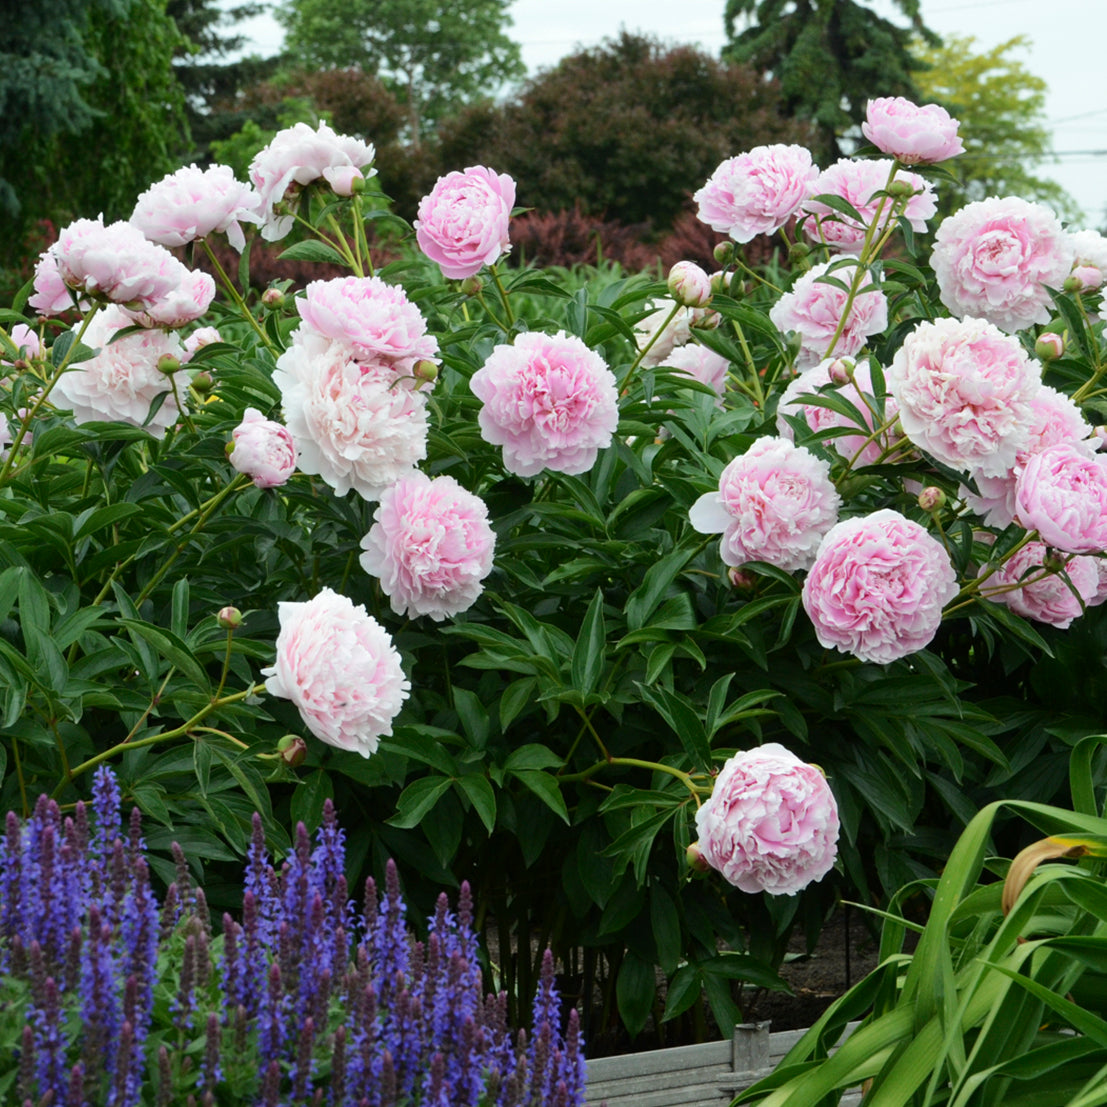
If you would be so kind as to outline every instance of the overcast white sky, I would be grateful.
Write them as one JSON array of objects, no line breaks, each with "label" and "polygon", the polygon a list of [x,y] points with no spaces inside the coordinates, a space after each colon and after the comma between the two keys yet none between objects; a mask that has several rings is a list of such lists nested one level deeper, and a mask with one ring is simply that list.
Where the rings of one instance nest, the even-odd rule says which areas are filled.
[{"label": "overcast white sky", "polygon": [[[1028,69],[1048,82],[1046,116],[1053,133],[1058,162],[1040,168],[1041,175],[1054,177],[1076,199],[1092,227],[1107,224],[1107,83],[1104,79],[1104,53],[1107,48],[1107,0],[922,0],[923,21],[940,34],[974,35],[982,49],[994,47],[1017,35],[1026,35],[1033,47],[1020,55]],[[715,55],[724,42],[723,21],[724,0],[696,0],[683,4],[675,0],[515,0],[510,9],[514,24],[509,33],[521,44],[525,64],[532,73],[579,47],[593,45],[624,27],[674,42],[696,43]],[[270,15],[243,24],[258,53],[269,55],[280,47],[283,33]],[[872,6],[886,15],[894,9],[891,0],[873,0]]]}]

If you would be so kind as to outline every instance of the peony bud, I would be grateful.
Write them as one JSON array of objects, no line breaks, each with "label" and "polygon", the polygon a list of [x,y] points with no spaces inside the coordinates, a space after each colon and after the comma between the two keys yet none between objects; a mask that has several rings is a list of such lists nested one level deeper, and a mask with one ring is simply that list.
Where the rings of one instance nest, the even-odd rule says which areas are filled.
[{"label": "peony bud", "polygon": [[1035,344],[1035,354],[1041,361],[1051,361],[1061,357],[1064,353],[1066,345],[1064,335],[1054,332],[1044,332],[1037,340]]},{"label": "peony bud", "polygon": [[282,761],[291,768],[299,767],[305,760],[307,755],[307,744],[303,738],[294,734],[286,734],[277,742],[277,750]]},{"label": "peony bud", "polygon": [[750,591],[756,586],[756,579],[754,575],[738,567],[732,567],[728,569],[728,577],[732,586],[737,589],[743,591]]},{"label": "peony bud", "polygon": [[208,394],[212,389],[214,382],[211,374],[206,371],[199,371],[193,378],[191,384],[193,389],[201,396]]},{"label": "peony bud", "polygon": [[219,610],[216,617],[218,625],[223,629],[232,630],[239,628],[243,620],[243,616],[238,608],[231,606],[227,606]]},{"label": "peony bud", "polygon": [[463,294],[470,297],[478,295],[481,291],[483,287],[483,282],[477,276],[469,276],[462,280],[460,288]]},{"label": "peony bud", "polygon": [[1064,552],[1052,548],[1048,548],[1042,559],[1042,565],[1044,569],[1051,573],[1060,573],[1065,569],[1068,559]]},{"label": "peony bud", "polygon": [[436,380],[438,376],[438,366],[432,361],[425,359],[421,359],[415,363],[412,369],[412,374],[419,382],[432,382]]},{"label": "peony bud", "polygon": [[914,195],[916,190],[914,185],[910,181],[902,179],[895,179],[888,185],[886,190],[889,196],[896,198],[908,198]]},{"label": "peony bud", "polygon": [[351,196],[357,187],[359,180],[363,189],[364,187],[363,173],[358,167],[350,165],[332,167],[323,171],[323,175],[336,195],[347,197]]},{"label": "peony bud", "polygon": [[697,308],[706,306],[712,298],[712,286],[710,278],[702,268],[690,261],[680,261],[671,268],[668,279],[668,289],[674,301],[682,306]]},{"label": "peony bud", "polygon": [[[1064,287],[1066,291],[1093,292],[1098,290],[1103,284],[1103,274],[1098,267],[1091,265],[1081,265],[1074,268],[1070,277],[1066,280]],[[1074,284],[1073,288],[1069,288],[1070,283]]]},{"label": "peony bud", "polygon": [[705,873],[710,870],[710,866],[698,842],[693,842],[687,847],[686,854],[686,860],[689,868],[698,873]]},{"label": "peony bud", "polygon": [[932,514],[940,510],[945,506],[947,499],[945,492],[941,488],[934,486],[927,486],[919,493],[917,501],[921,509]]},{"label": "peony bud", "polygon": [[719,243],[714,247],[713,256],[716,263],[722,266],[726,266],[733,260],[735,253],[735,247],[732,241],[724,241]]},{"label": "peony bud", "polygon": [[166,353],[161,355],[157,361],[157,367],[158,371],[168,376],[177,372],[181,367],[181,362],[175,355]]},{"label": "peony bud", "polygon": [[827,368],[828,376],[831,382],[837,385],[845,385],[853,379],[856,363],[850,358],[836,358]]},{"label": "peony bud", "polygon": [[798,241],[790,244],[788,254],[789,260],[795,262],[803,262],[810,254],[810,247],[804,242]]},{"label": "peony bud", "polygon": [[277,288],[270,287],[262,294],[261,299],[262,303],[266,308],[271,310],[279,308],[285,304],[286,297],[284,292]]}]

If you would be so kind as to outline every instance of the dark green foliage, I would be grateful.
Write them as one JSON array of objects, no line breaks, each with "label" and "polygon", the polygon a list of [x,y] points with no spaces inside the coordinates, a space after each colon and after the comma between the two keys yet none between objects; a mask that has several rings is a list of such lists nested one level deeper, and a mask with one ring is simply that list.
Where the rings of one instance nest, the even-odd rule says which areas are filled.
[{"label": "dark green foliage", "polygon": [[[909,49],[915,35],[934,46],[941,41],[922,24],[919,0],[895,0],[911,25],[906,28],[880,16],[860,0],[726,0],[725,25],[730,40],[722,56],[776,77],[787,110],[815,125],[819,138],[813,152],[824,166],[842,156],[837,137],[862,121],[868,98],[901,95],[913,100],[919,97],[913,74],[925,67]],[[738,29],[748,17],[749,25]]]},{"label": "dark green foliage", "polygon": [[689,198],[723,160],[760,143],[802,141],[807,132],[790,119],[776,88],[747,67],[722,64],[692,47],[667,48],[654,39],[624,33],[618,38],[568,57],[528,82],[517,96],[502,105],[483,103],[446,122],[441,131],[441,161],[450,168],[483,163],[514,176],[518,183],[518,203],[544,211],[580,209],[586,214],[661,229],[669,227]]}]

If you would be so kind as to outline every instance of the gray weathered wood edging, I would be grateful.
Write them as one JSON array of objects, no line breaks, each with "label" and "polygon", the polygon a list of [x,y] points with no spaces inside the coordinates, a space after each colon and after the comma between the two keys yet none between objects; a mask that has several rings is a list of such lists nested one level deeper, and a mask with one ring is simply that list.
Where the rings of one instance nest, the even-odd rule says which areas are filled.
[{"label": "gray weathered wood edging", "polygon": [[[770,1033],[768,1021],[738,1025],[732,1039],[634,1054],[589,1060],[587,1064],[587,1107],[598,1107],[605,1102],[610,1107],[725,1107],[736,1093],[769,1074],[806,1031],[801,1030]],[[860,1094],[851,1092],[841,1099],[844,1107],[860,1104]],[[858,1024],[852,1023],[847,1026],[846,1035]]]}]

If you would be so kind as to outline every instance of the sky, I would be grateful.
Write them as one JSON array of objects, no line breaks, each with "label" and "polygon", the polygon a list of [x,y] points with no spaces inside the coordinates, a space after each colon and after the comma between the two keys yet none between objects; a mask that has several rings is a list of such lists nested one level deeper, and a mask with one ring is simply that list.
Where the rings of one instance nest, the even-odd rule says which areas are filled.
[{"label": "sky", "polygon": [[[1036,174],[1058,180],[1085,213],[1087,226],[1101,228],[1107,224],[1107,82],[1103,77],[1103,54],[1107,40],[1107,0],[921,0],[923,22],[941,35],[973,35],[982,51],[1024,34],[1031,47],[1016,54],[1029,71],[1047,81],[1046,120],[1058,161],[1041,165]],[[723,12],[726,0],[695,0],[686,6],[674,0],[515,0],[509,10],[514,23],[508,33],[519,43],[529,74],[556,63],[560,57],[618,34],[621,28],[646,33],[668,42],[696,44],[715,55],[724,43]],[[256,52],[267,56],[280,48],[283,33],[270,14],[241,24]],[[871,0],[874,10],[903,22],[890,0]]]}]

